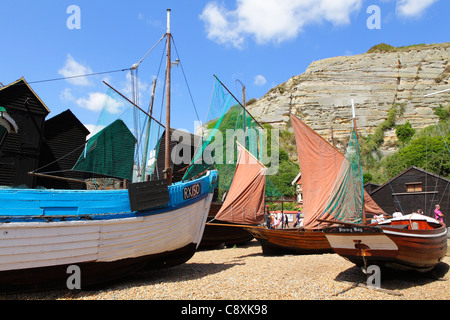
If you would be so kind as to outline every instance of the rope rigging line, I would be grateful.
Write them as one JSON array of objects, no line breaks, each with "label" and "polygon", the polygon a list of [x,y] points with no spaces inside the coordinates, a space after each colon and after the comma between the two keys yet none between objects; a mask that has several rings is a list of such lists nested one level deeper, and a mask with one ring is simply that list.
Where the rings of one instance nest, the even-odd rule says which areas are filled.
[{"label": "rope rigging line", "polygon": [[197,119],[200,123],[200,119],[194,102],[191,91],[189,87],[185,73],[182,65],[181,60],[178,53],[174,39],[173,35],[171,38],[174,45],[175,50],[177,54],[179,60],[179,64],[181,67],[182,73],[184,77],[188,90],[194,109],[195,112],[197,117]]},{"label": "rope rigging line", "polygon": [[121,72],[128,71],[132,69],[130,68],[124,68],[126,69],[121,69],[109,71],[100,72],[88,74],[72,76],[57,78],[49,79],[45,80],[41,80],[28,82],[30,84],[42,83],[46,82],[57,81],[75,78],[92,76],[105,74]]}]

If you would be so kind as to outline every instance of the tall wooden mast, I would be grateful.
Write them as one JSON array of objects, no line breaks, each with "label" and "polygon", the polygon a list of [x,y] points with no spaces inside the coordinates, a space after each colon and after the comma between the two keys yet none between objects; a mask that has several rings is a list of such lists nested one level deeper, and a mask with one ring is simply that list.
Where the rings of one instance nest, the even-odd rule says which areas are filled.
[{"label": "tall wooden mast", "polygon": [[167,32],[166,36],[167,44],[167,55],[166,78],[166,115],[165,138],[165,177],[169,185],[172,183],[172,170],[170,164],[170,143],[171,139],[170,134],[170,114],[171,80],[171,42],[170,19],[170,9],[167,9]]}]

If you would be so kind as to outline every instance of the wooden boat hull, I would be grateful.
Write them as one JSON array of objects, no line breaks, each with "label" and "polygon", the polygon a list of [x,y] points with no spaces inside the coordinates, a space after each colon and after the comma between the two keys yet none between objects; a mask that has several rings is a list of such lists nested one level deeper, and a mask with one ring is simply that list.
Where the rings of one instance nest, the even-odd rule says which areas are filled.
[{"label": "wooden boat hull", "polygon": [[447,249],[447,229],[443,224],[435,228],[419,230],[407,229],[400,224],[396,225],[360,226],[355,226],[335,227],[325,228],[324,232],[334,251],[338,254],[360,267],[364,266],[373,265],[395,269],[406,270],[428,271],[434,268],[445,256]]},{"label": "wooden boat hull", "polygon": [[232,227],[233,224],[228,222],[213,219],[220,208],[223,202],[212,202],[211,205],[208,217],[208,221],[212,221],[206,224],[202,239],[199,248],[204,249],[221,246],[226,246],[239,245],[251,241],[254,237],[247,231],[241,227]]},{"label": "wooden boat hull", "polygon": [[331,253],[333,251],[327,239],[321,230],[310,230],[288,229],[269,229],[261,227],[253,227],[251,228],[244,228],[248,231],[255,237],[262,246],[263,254],[268,255],[295,254],[312,254]]},{"label": "wooden boat hull", "polygon": [[123,259],[110,262],[86,262],[25,269],[4,271],[0,272],[0,294],[61,289],[67,289],[69,278],[73,273],[69,267],[75,265],[80,268],[80,285],[81,289],[88,289],[104,285],[113,281],[124,278],[137,271],[166,268],[178,265],[187,261],[195,254],[197,245],[192,243],[175,250],[134,258]]},{"label": "wooden boat hull", "polygon": [[[1,217],[4,222],[0,224],[0,292],[67,288],[67,280],[71,274],[67,270],[68,266],[74,265],[80,268],[81,288],[124,277],[131,272],[144,268],[158,268],[175,266],[189,260],[195,252],[200,242],[213,195],[211,190],[185,201],[177,199],[176,194],[183,191],[182,184],[174,186],[171,202],[179,202],[175,205],[142,212],[121,212],[87,216],[7,217]],[[207,189],[211,180],[207,176],[201,185]],[[121,193],[114,192],[117,198]],[[86,193],[85,197],[89,198],[90,193]],[[56,198],[60,195],[55,192]]]}]

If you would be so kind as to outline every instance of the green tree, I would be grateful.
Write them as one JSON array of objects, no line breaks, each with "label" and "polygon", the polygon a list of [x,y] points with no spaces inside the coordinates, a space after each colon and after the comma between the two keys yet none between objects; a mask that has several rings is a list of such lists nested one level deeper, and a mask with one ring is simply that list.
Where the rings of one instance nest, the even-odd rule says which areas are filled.
[{"label": "green tree", "polygon": [[[386,172],[388,177],[391,178],[403,171],[411,166],[415,166],[445,177],[450,176],[450,155],[442,138],[443,137],[430,137],[422,136],[422,137],[412,140],[409,145],[401,149],[396,153],[383,159],[382,166]],[[446,140],[447,146],[450,142],[450,137],[447,135]]]},{"label": "green tree", "polygon": [[398,125],[396,128],[396,134],[399,140],[404,144],[408,143],[411,139],[412,137],[415,133],[415,128],[414,130],[408,120],[404,125]]},{"label": "green tree", "polygon": [[434,114],[438,116],[440,121],[445,121],[450,118],[450,105],[447,107],[443,107],[442,105],[438,105],[440,106],[434,110]]}]

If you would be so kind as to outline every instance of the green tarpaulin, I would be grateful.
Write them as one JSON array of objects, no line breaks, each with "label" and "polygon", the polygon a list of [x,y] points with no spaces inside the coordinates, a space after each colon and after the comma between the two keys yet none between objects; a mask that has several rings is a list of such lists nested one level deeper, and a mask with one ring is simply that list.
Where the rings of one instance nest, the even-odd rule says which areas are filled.
[{"label": "green tarpaulin", "polygon": [[74,167],[73,170],[103,174],[108,176],[125,179],[132,180],[133,164],[136,140],[134,136],[122,120],[118,119],[89,139],[84,151],[81,155]]}]

